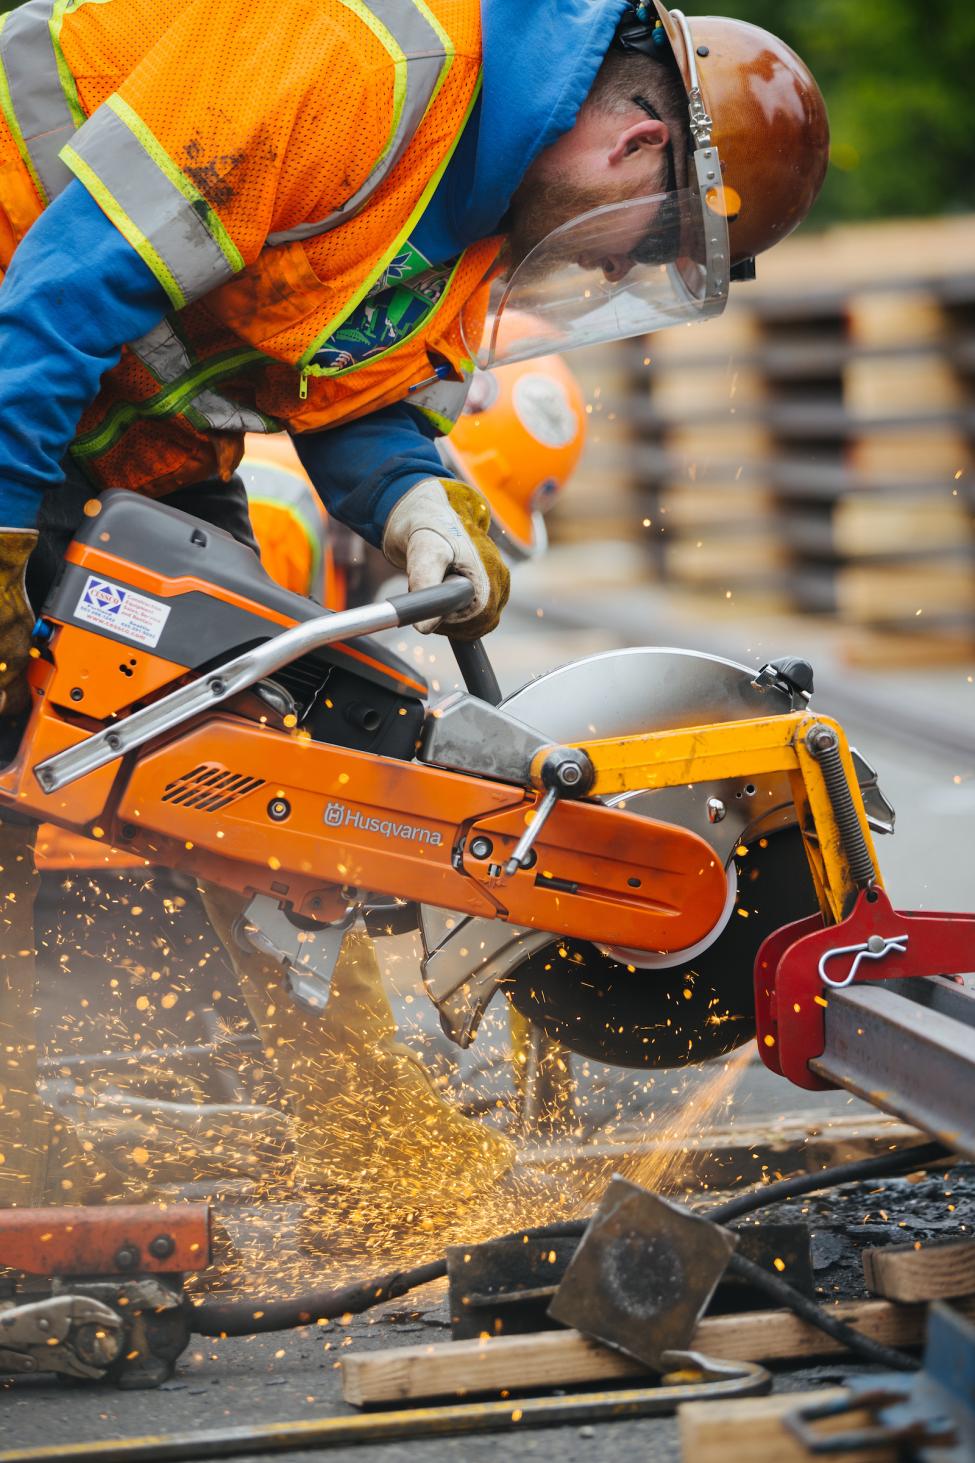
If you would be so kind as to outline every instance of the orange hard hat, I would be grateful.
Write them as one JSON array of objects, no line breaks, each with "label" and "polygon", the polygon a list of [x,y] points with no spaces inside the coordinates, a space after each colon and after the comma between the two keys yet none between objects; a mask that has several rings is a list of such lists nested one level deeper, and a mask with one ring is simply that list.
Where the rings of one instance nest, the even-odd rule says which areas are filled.
[{"label": "orange hard hat", "polygon": [[492,509],[492,535],[501,548],[517,560],[543,552],[548,540],[542,520],[576,467],[585,443],[586,415],[582,391],[574,375],[559,356],[551,355],[475,374],[466,406],[450,435],[439,443],[448,468],[483,494]]},{"label": "orange hard hat", "polygon": [[688,97],[692,140],[699,147],[706,136],[720,155],[723,190],[715,204],[727,217],[732,265],[749,260],[787,237],[805,218],[821,190],[829,161],[829,125],[825,102],[813,75],[798,55],[774,34],[747,22],[720,16],[687,16],[654,0],[652,5],[669,42]]}]

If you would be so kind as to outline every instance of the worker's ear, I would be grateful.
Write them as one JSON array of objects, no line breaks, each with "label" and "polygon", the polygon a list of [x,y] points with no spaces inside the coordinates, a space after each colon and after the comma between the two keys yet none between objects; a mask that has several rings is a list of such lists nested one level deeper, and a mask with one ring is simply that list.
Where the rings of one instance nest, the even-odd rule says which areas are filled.
[{"label": "worker's ear", "polygon": [[669,140],[669,130],[663,121],[647,117],[623,129],[617,136],[608,155],[608,161],[611,166],[617,165],[625,159],[643,151],[651,152],[666,147]]}]

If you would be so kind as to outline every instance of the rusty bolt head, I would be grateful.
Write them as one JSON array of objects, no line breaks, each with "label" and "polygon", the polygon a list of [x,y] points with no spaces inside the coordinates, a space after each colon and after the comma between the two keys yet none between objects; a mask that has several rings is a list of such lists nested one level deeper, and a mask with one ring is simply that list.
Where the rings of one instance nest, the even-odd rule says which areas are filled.
[{"label": "rusty bolt head", "polygon": [[158,1260],[165,1260],[172,1256],[175,1250],[175,1242],[169,1234],[161,1234],[154,1237],[149,1243],[148,1248],[151,1255]]},{"label": "rusty bolt head", "polygon": [[833,750],[837,747],[838,743],[835,732],[829,727],[818,725],[811,729],[807,736],[807,746],[814,755],[820,755]]},{"label": "rusty bolt head", "polygon": [[139,1261],[139,1252],[136,1246],[130,1245],[123,1245],[115,1252],[115,1263],[119,1270],[124,1271],[135,1269]]}]

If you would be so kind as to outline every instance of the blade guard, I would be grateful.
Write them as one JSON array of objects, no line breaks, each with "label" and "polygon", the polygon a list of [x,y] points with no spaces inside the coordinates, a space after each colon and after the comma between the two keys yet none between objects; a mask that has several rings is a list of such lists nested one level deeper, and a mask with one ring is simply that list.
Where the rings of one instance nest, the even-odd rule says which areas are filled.
[{"label": "blade guard", "polygon": [[760,948],[755,965],[756,1026],[759,1051],[767,1068],[806,1090],[828,1090],[833,1086],[810,1071],[809,1062],[822,1055],[825,1047],[825,1016],[831,988],[901,979],[965,974],[975,966],[975,914],[896,911],[884,891],[873,887],[860,893],[851,915],[839,925],[824,927],[820,914],[784,927],[769,937]]},{"label": "blade guard", "polygon": [[[466,837],[462,859],[463,872],[478,882],[512,923],[589,941],[601,941],[611,931],[614,943],[647,951],[682,949],[707,936],[720,918],[726,901],[727,879],[719,859],[704,839],[688,830],[596,803],[560,801],[534,848],[538,858],[509,877],[502,871],[535,811],[522,805],[477,819]],[[472,851],[483,836],[493,849],[488,860],[474,858]]]}]

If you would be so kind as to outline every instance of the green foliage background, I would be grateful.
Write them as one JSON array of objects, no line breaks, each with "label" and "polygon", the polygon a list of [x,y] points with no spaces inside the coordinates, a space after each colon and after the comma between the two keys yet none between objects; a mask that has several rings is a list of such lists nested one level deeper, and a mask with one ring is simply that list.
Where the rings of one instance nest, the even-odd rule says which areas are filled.
[{"label": "green foliage background", "polygon": [[[713,7],[688,3],[687,10],[713,10],[745,19],[778,33],[803,56],[822,85],[830,113],[833,143],[830,175],[810,222],[822,224],[846,220],[975,210],[975,0],[765,0],[717,0]],[[17,0],[0,0],[0,11],[16,8]],[[273,17],[273,0],[268,0],[269,16]]]},{"label": "green foliage background", "polygon": [[831,171],[810,222],[822,224],[846,220],[975,210],[975,4],[970,0],[797,0],[718,0],[714,10],[753,22],[781,35],[810,65],[824,93],[831,116]]}]

